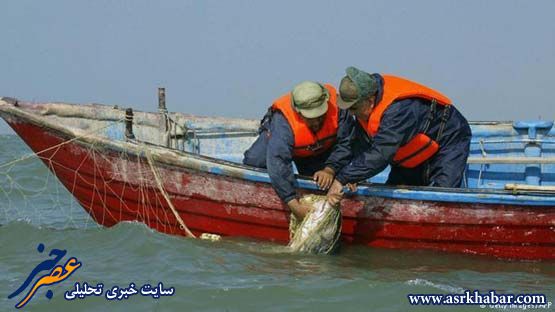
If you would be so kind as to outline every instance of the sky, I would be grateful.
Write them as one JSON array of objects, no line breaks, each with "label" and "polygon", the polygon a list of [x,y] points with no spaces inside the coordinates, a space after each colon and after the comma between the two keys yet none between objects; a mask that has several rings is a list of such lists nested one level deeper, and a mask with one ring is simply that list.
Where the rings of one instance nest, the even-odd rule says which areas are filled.
[{"label": "sky", "polygon": [[[39,1],[19,0],[0,3],[0,95],[38,102],[99,103],[148,111],[157,111],[157,87],[166,87],[168,110],[199,115],[237,117],[260,119],[274,99],[287,92],[297,83],[306,80],[314,80],[338,85],[346,67],[355,66],[366,71],[399,75],[432,87],[449,96],[468,120],[555,120],[555,104],[550,93],[555,83],[555,0],[429,1],[425,0],[343,1],[146,1],[142,0],[124,1]],[[4,121],[0,121],[0,133],[13,133]]]}]

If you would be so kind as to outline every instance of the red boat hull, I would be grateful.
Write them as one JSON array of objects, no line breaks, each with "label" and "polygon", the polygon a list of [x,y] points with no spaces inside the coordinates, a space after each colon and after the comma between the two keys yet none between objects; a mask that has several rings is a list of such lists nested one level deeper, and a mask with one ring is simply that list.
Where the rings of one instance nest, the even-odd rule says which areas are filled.
[{"label": "red boat hull", "polygon": [[[342,201],[343,223],[342,235],[344,242],[376,247],[410,249],[426,249],[482,255],[513,259],[555,259],[555,207],[544,207],[492,204],[477,204],[406,200],[376,197],[350,197]],[[110,227],[122,221],[139,221],[160,232],[175,235],[185,235],[169,206],[157,187],[152,170],[145,158],[100,146],[95,148],[74,141],[41,153],[40,157],[97,223]],[[256,182],[175,166],[156,164],[157,170],[164,181],[164,187],[177,211],[188,227],[196,234],[208,232],[226,236],[240,236],[285,243],[289,242],[288,225],[289,213],[268,183]],[[13,118],[7,118],[10,125],[36,153],[72,139],[58,132]]]}]

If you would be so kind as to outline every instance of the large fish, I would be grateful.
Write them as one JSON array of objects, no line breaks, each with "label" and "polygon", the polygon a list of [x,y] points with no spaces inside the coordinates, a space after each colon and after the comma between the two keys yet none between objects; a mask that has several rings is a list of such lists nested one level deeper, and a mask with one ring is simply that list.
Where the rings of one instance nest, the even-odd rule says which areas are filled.
[{"label": "large fish", "polygon": [[307,214],[301,223],[291,213],[290,228],[290,241],[288,247],[293,251],[320,254],[328,254],[333,252],[338,249],[341,231],[341,212],[339,206],[333,206],[327,201],[325,196],[311,195],[305,195],[299,201],[310,204],[314,207]]}]

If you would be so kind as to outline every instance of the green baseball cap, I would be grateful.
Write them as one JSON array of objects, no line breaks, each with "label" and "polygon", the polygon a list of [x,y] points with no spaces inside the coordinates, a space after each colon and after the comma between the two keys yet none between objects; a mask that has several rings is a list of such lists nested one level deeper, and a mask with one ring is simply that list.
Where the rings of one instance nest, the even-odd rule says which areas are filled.
[{"label": "green baseball cap", "polygon": [[316,118],[325,114],[328,109],[328,101],[330,97],[328,90],[322,85],[318,83],[310,81],[303,81],[294,87],[291,93],[291,98],[292,104],[296,111],[306,118]]},{"label": "green baseball cap", "polygon": [[339,90],[338,106],[342,109],[348,109],[360,100],[363,100],[375,94],[378,88],[378,81],[373,76],[366,72],[351,66],[346,69],[346,76],[341,79]]}]

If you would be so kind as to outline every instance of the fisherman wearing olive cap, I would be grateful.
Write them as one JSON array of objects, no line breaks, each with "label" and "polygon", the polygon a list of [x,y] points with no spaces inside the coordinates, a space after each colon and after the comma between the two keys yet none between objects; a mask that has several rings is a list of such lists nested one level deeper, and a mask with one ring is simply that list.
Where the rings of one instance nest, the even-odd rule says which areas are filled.
[{"label": "fisherman wearing olive cap", "polygon": [[392,167],[386,183],[394,185],[419,185],[445,187],[460,187],[468,156],[471,137],[471,132],[468,122],[447,97],[437,91],[412,81],[396,76],[368,73],[350,66],[340,84],[338,104],[340,108],[348,110],[355,116],[358,122],[355,130],[353,160],[338,173],[328,193],[328,199],[333,205],[341,199],[344,185],[352,185],[370,178],[384,170],[388,166]]},{"label": "fisherman wearing olive cap", "polygon": [[323,85],[317,82],[305,81],[296,85],[291,92],[275,100],[262,120],[259,131],[260,135],[250,148],[244,153],[243,164],[267,169],[273,187],[278,195],[298,218],[302,219],[310,207],[302,204],[298,200],[298,195],[295,188],[296,184],[293,168],[293,161],[296,166],[299,174],[312,177],[321,189],[328,189],[333,181],[335,174],[350,161],[351,153],[350,143],[354,127],[354,120],[346,110],[342,110],[337,107],[337,96],[336,89],[329,84]]}]

